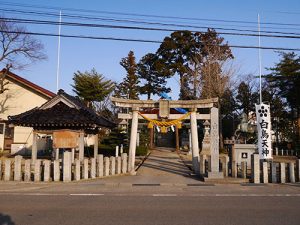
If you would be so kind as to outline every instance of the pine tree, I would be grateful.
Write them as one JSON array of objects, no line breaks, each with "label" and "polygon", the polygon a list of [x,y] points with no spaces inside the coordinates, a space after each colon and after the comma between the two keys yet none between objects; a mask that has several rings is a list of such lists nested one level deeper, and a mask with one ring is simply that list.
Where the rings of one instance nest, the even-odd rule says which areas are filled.
[{"label": "pine tree", "polygon": [[117,87],[115,91],[115,95],[119,97],[123,97],[131,99],[138,99],[139,88],[138,85],[139,82],[137,74],[137,65],[135,59],[134,52],[130,50],[127,57],[123,58],[120,63],[121,66],[125,69],[127,73],[125,78],[123,80]]},{"label": "pine tree", "polygon": [[147,54],[142,58],[138,64],[138,77],[139,79],[144,81],[142,85],[140,85],[140,92],[141,94],[145,94],[147,95],[147,99],[151,99],[151,94],[156,95],[160,94],[162,92],[166,92],[166,93],[170,92],[170,88],[165,87],[167,82],[166,79],[169,76],[162,70],[165,70],[165,67],[162,61],[154,54],[151,53]]},{"label": "pine tree", "polygon": [[100,102],[104,100],[113,90],[115,86],[115,83],[110,80],[105,79],[103,75],[98,73],[95,69],[90,70],[92,71],[87,71],[83,73],[79,71],[75,72],[73,77],[74,85],[72,85],[73,89],[73,90],[77,95],[79,97],[85,102],[88,107],[92,107],[93,103],[96,102]]},{"label": "pine tree", "polygon": [[231,51],[227,43],[225,43],[224,38],[220,37],[216,31],[212,29],[208,29],[205,33],[185,31],[176,31],[171,34],[170,37],[166,37],[157,51],[158,56],[163,60],[171,75],[178,74],[180,79],[180,99],[191,99],[204,98],[221,97],[226,89],[229,81],[229,76],[232,75],[223,69],[224,63],[233,58]]}]

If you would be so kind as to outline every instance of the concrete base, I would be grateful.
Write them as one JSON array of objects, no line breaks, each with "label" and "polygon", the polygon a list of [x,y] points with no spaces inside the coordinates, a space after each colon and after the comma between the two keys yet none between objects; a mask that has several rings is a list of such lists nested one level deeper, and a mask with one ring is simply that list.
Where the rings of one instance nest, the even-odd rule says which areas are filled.
[{"label": "concrete base", "polygon": [[207,179],[224,179],[224,175],[223,172],[208,172],[208,177],[204,179],[206,180]]}]

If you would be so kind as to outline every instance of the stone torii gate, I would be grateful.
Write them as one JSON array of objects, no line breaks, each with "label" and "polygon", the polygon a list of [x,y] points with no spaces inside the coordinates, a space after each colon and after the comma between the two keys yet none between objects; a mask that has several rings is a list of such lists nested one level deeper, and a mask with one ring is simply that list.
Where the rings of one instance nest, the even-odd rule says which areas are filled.
[{"label": "stone torii gate", "polygon": [[[208,178],[223,178],[222,173],[219,172],[219,110],[215,107],[218,102],[218,98],[207,99],[203,100],[167,100],[163,99],[155,101],[156,100],[135,100],[118,98],[112,97],[111,100],[117,107],[127,108],[131,108],[132,112],[130,113],[119,113],[117,118],[124,119],[132,119],[129,150],[129,162],[128,169],[131,174],[135,174],[135,161],[136,147],[138,123],[138,119],[144,119],[139,113],[140,109],[147,108],[159,108],[159,115],[155,114],[142,114],[151,119],[156,119],[163,118],[169,120],[174,120],[182,117],[182,114],[170,114],[170,108],[180,108],[189,109],[190,115],[191,133],[192,159],[193,169],[196,174],[200,174],[199,155],[199,148],[198,137],[197,120],[210,120],[211,128],[211,145],[210,149],[211,155],[211,169],[208,174]],[[201,114],[196,111],[199,109],[209,109],[209,114]]]}]

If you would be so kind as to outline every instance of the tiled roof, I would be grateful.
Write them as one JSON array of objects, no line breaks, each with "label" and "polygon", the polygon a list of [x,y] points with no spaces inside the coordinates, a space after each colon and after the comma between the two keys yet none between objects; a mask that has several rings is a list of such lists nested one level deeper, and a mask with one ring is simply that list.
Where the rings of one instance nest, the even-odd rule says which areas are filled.
[{"label": "tiled roof", "polygon": [[32,127],[36,129],[46,129],[50,130],[59,129],[63,129],[65,128],[78,130],[79,129],[96,129],[100,127],[105,127],[110,128],[115,126],[115,123],[112,122],[103,117],[96,114],[93,110],[86,107],[79,98],[74,97],[69,95],[62,90],[60,90],[56,97],[48,101],[49,102],[54,99],[67,98],[75,107],[71,107],[67,105],[63,102],[59,101],[54,105],[50,107],[43,108],[43,106],[47,104],[47,102],[41,107],[33,109],[18,115],[9,117],[9,123],[20,126],[25,126]]}]

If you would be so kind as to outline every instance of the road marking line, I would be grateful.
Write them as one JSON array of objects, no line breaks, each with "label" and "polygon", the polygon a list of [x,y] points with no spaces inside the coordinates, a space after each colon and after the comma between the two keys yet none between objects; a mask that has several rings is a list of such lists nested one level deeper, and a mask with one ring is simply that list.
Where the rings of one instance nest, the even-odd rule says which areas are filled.
[{"label": "road marking line", "polygon": [[[300,197],[300,194],[215,194],[216,197]],[[209,196],[211,195],[206,195]]]},{"label": "road marking line", "polygon": [[31,196],[61,196],[66,194],[51,193],[9,193],[12,195],[16,195]]},{"label": "road marking line", "polygon": [[68,194],[71,196],[103,196],[104,194],[90,193],[80,193],[76,194]]},{"label": "road marking line", "polygon": [[154,194],[151,196],[156,197],[173,197],[178,195],[176,194]]}]

